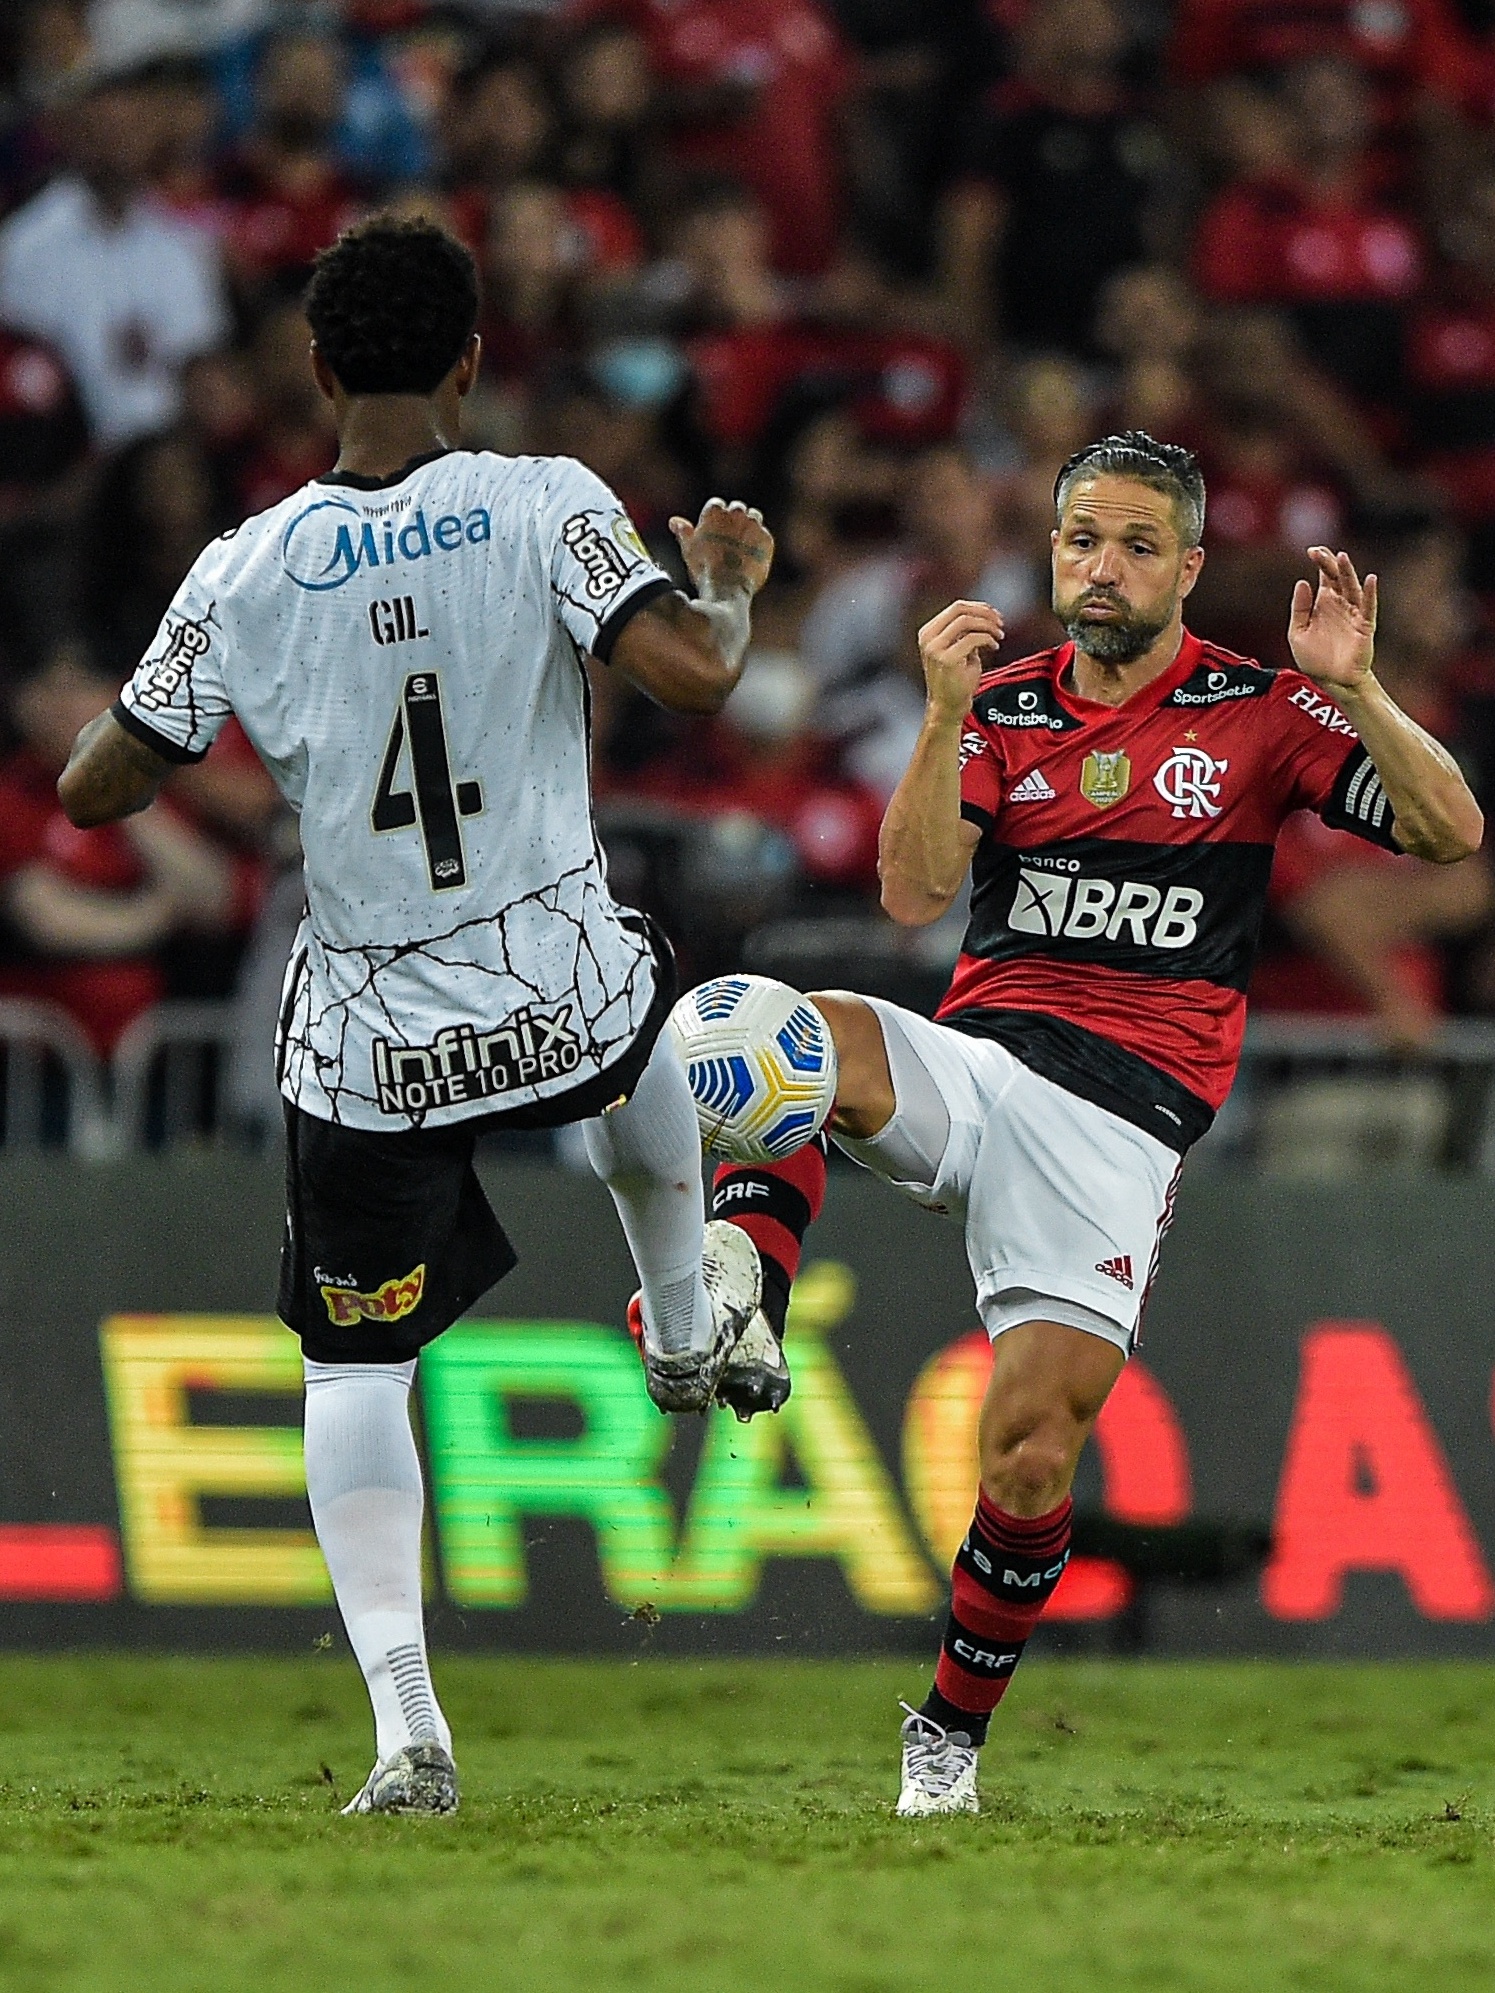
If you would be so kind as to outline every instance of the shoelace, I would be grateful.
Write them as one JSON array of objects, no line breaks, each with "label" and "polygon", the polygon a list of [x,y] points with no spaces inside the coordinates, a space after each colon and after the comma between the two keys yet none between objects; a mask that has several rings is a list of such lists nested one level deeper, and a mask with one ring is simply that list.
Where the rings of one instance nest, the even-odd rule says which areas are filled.
[{"label": "shoelace", "polygon": [[966,1748],[953,1743],[947,1731],[932,1719],[900,1700],[900,1707],[921,1727],[903,1740],[909,1755],[909,1772],[921,1785],[942,1795],[954,1785],[964,1771],[967,1754]]}]

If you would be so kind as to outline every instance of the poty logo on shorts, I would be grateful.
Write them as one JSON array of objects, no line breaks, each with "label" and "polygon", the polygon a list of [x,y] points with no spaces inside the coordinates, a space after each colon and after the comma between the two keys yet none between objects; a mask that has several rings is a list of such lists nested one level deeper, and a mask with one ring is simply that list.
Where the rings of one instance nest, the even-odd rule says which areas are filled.
[{"label": "poty logo on shorts", "polygon": [[1007,923],[1012,930],[1053,939],[1128,941],[1139,947],[1181,949],[1196,941],[1205,895],[1193,887],[1173,886],[1164,894],[1149,883],[1057,875],[1024,867],[1020,869],[1018,885]]},{"label": "poty logo on shorts", "polygon": [[361,572],[400,566],[491,540],[491,516],[484,507],[474,507],[462,515],[448,512],[429,524],[422,507],[400,520],[366,518],[357,506],[344,498],[319,499],[299,512],[286,527],[281,544],[282,565],[290,579],[303,588],[318,593],[340,588]]},{"label": "poty logo on shorts", "polygon": [[1173,818],[1218,818],[1223,811],[1217,801],[1221,785],[1220,779],[1229,767],[1228,759],[1217,760],[1198,747],[1178,746],[1154,775],[1154,786],[1164,801],[1171,804]]},{"label": "poty logo on shorts", "polygon": [[337,1326],[350,1326],[359,1321],[388,1322],[399,1321],[413,1312],[422,1299],[426,1269],[422,1262],[409,1274],[386,1282],[373,1292],[366,1293],[324,1284],[320,1289],[330,1321]]}]

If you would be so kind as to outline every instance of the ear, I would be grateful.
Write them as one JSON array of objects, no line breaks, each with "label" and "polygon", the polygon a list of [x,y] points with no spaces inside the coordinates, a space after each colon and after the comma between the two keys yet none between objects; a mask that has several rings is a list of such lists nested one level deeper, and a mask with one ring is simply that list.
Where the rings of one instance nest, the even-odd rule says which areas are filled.
[{"label": "ear", "polygon": [[339,385],[330,366],[314,338],[309,349],[313,375],[319,390],[330,403],[336,403],[339,390]]},{"label": "ear", "polygon": [[454,372],[454,385],[459,396],[464,397],[470,393],[477,380],[481,362],[482,346],[481,336],[474,331]]},{"label": "ear", "polygon": [[1180,600],[1186,598],[1194,589],[1205,561],[1205,552],[1202,546],[1193,546],[1184,556],[1181,571],[1179,589]]}]

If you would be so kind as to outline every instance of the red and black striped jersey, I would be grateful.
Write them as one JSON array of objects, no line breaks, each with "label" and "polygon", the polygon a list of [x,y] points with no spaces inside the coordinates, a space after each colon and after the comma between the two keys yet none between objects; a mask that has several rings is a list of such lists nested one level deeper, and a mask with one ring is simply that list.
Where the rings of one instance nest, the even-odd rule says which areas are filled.
[{"label": "red and black striped jersey", "polygon": [[979,685],[962,746],[962,814],[982,831],[974,857],[970,923],[939,1018],[961,1029],[998,1038],[1035,1070],[1183,1151],[1206,1130],[1232,1084],[1244,1028],[1245,1004],[1279,828],[1291,812],[1312,809],[1327,823],[1394,850],[1390,802],[1353,727],[1330,696],[1297,671],[1268,668],[1185,635],[1178,658],[1166,672],[1117,709],[1085,700],[1066,687],[1072,644],[996,668]]}]

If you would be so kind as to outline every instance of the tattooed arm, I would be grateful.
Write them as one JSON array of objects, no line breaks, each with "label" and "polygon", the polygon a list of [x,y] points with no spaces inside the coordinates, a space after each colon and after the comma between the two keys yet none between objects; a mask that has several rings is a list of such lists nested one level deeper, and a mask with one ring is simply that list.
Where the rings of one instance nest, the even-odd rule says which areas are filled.
[{"label": "tattooed arm", "polygon": [[87,724],[78,734],[67,765],[58,783],[58,797],[67,816],[79,828],[90,828],[133,815],[149,807],[174,764],[128,733],[108,711]]},{"label": "tattooed arm", "polygon": [[757,510],[712,498],[694,527],[681,517],[670,521],[698,596],[692,601],[677,593],[658,597],[632,617],[617,638],[610,661],[616,670],[669,711],[709,715],[719,712],[738,681],[750,636],[750,603],[769,575],[775,545]]}]

